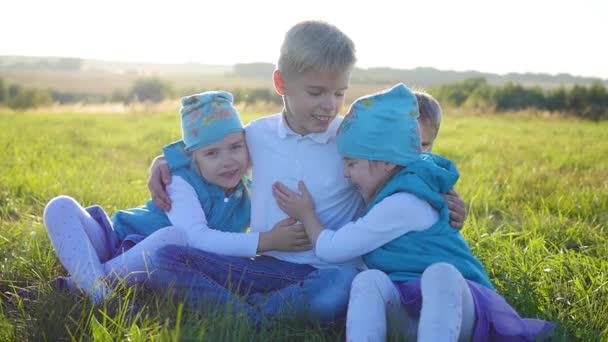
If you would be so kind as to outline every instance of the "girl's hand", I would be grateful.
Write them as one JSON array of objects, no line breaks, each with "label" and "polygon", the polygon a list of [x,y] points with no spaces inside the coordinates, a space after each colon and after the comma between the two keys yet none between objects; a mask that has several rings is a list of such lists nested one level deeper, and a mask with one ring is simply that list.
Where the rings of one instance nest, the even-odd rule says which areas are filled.
[{"label": "girl's hand", "polygon": [[258,248],[258,252],[263,252],[272,250],[290,252],[306,251],[312,249],[312,246],[304,228],[302,224],[297,222],[292,218],[287,218],[277,223],[271,231],[260,233],[260,240]]},{"label": "girl's hand", "polygon": [[167,193],[166,188],[171,182],[171,174],[166,161],[163,156],[159,156],[154,159],[150,168],[150,176],[148,182],[148,187],[150,191],[153,202],[160,208],[167,212],[171,210],[171,201]]},{"label": "girl's hand", "polygon": [[313,199],[304,183],[301,180],[298,184],[299,194],[291,190],[281,183],[277,181],[273,186],[273,195],[280,209],[293,218],[302,222],[304,218],[311,215],[315,215],[315,205]]}]

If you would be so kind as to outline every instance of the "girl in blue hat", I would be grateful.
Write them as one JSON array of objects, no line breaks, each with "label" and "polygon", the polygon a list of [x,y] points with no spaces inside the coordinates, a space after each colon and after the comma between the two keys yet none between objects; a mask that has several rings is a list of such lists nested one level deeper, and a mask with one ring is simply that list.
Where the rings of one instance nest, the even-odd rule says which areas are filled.
[{"label": "girl in blue hat", "polygon": [[421,153],[417,103],[414,94],[400,83],[390,90],[358,99],[352,106],[341,126],[337,138],[338,151],[344,159],[345,175],[360,192],[367,204],[364,216],[335,231],[323,228],[315,212],[314,200],[303,183],[299,183],[299,194],[278,183],[274,187],[274,195],[280,208],[293,218],[302,222],[319,258],[329,262],[339,262],[361,256],[367,269],[356,276],[352,284],[347,319],[347,341],[383,341],[386,337],[387,325],[411,339],[422,341],[494,341],[532,341],[553,335],[553,325],[545,321],[521,318],[511,306],[496,292],[481,262],[474,256],[460,232],[450,227],[446,200],[441,195],[451,190],[460,175],[452,162],[436,155]]},{"label": "girl in blue hat", "polygon": [[60,260],[71,276],[67,281],[67,288],[78,287],[88,294],[94,303],[99,303],[112,291],[109,283],[123,279],[129,284],[143,282],[148,276],[151,255],[160,248],[170,244],[185,245],[211,252],[244,257],[253,257],[259,252],[270,250],[305,250],[310,248],[305,231],[287,227],[293,222],[284,221],[267,233],[244,233],[249,226],[250,210],[250,199],[245,176],[250,164],[243,128],[239,113],[233,105],[233,95],[222,91],[210,91],[182,98],[181,119],[183,140],[164,147],[164,155],[173,176],[168,192],[174,205],[166,213],[150,200],[145,206],[116,212],[111,221],[100,206],[84,208],[75,200],[67,196],[59,196],[50,201],[45,209],[44,219],[50,239]]}]

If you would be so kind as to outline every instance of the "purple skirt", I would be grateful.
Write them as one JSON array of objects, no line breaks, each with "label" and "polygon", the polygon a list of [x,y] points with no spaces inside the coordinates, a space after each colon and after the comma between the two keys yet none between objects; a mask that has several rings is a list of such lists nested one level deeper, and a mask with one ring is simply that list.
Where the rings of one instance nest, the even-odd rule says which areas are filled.
[{"label": "purple skirt", "polygon": [[[542,320],[521,318],[517,312],[499,295],[494,291],[474,282],[467,280],[474,302],[476,314],[476,323],[473,334],[473,341],[479,342],[492,341],[534,341],[548,339],[554,334],[554,324]],[[419,319],[422,302],[422,297],[419,279],[411,282],[394,282],[400,293],[402,303],[410,316]]]},{"label": "purple skirt", "polygon": [[113,228],[110,220],[104,209],[97,205],[86,207],[86,210],[91,216],[102,228],[110,244],[110,259],[111,259],[123,253],[142,241],[145,237],[144,235],[134,234],[129,235],[122,239],[121,239]]}]

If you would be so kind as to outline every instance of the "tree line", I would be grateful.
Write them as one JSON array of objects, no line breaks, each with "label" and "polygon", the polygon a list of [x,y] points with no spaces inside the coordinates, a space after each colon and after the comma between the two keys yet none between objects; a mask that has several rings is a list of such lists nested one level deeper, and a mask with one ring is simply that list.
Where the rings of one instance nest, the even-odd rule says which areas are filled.
[{"label": "tree line", "polygon": [[596,120],[608,119],[608,92],[605,86],[599,82],[594,83],[588,86],[576,85],[569,88],[561,87],[550,89],[544,89],[540,87],[525,87],[515,83],[509,82],[502,86],[490,86],[484,78],[473,78],[461,82],[442,85],[428,90],[443,106],[461,107],[478,109],[499,112],[505,112],[528,109],[533,109],[559,112],[585,119]]},{"label": "tree line", "polygon": [[[546,89],[539,87],[525,87],[519,84],[509,82],[501,86],[490,85],[484,78],[472,78],[464,81],[446,84],[429,89],[429,93],[433,94],[444,107],[462,107],[500,113],[519,110],[532,109],[563,113],[585,119],[596,120],[608,119],[608,91],[602,83],[597,82],[587,86],[579,85]],[[178,91],[169,83],[156,77],[137,79],[128,91],[116,90],[109,95],[58,91],[50,89],[30,89],[14,84],[6,84],[0,77],[0,105],[19,110],[54,104],[120,102],[124,103],[137,102],[160,102],[164,100],[198,92],[201,89],[182,89]],[[235,88],[226,90],[232,92],[237,101],[252,104],[259,102],[282,104],[282,99],[270,88]]]}]

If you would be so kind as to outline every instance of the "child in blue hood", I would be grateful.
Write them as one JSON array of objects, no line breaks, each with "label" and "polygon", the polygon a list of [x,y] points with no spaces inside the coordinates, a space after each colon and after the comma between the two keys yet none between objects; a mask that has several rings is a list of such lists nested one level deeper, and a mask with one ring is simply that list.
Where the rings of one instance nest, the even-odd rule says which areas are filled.
[{"label": "child in blue hood", "polygon": [[50,201],[45,209],[44,219],[50,239],[60,260],[71,276],[64,284],[70,289],[80,288],[97,304],[112,292],[110,284],[118,280],[126,280],[129,285],[142,282],[148,279],[151,256],[159,249],[170,244],[188,246],[210,252],[243,257],[253,257],[259,252],[274,250],[305,250],[310,248],[303,229],[293,229],[286,221],[278,223],[272,231],[259,233],[245,233],[250,221],[250,202],[248,180],[244,177],[251,164],[242,123],[231,94],[223,91],[210,91],[182,98],[181,119],[183,140],[166,146],[164,156],[174,177],[168,192],[174,204],[167,213],[150,201],[142,207],[118,211],[111,220],[100,206],[84,208],[70,196],[59,196]]},{"label": "child in blue hood", "polygon": [[479,341],[502,340],[532,341],[551,336],[554,325],[544,321],[520,318],[504,299],[496,293],[482,264],[473,254],[460,232],[450,227],[446,200],[440,195],[450,191],[460,176],[453,162],[439,156],[421,152],[417,102],[413,92],[400,84],[386,91],[361,98],[355,101],[340,128],[337,138],[338,151],[344,159],[346,176],[358,189],[367,204],[363,217],[335,231],[323,228],[315,212],[314,200],[303,183],[299,183],[299,194],[278,183],[274,187],[274,195],[280,208],[293,218],[303,223],[318,257],[329,262],[338,262],[361,256],[367,269],[356,276],[352,284],[347,319],[347,341],[380,341],[386,339],[387,323],[405,336],[422,341],[445,341],[468,340]]}]

